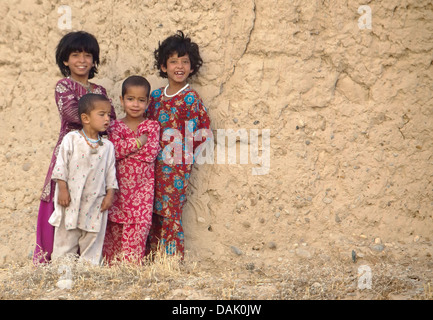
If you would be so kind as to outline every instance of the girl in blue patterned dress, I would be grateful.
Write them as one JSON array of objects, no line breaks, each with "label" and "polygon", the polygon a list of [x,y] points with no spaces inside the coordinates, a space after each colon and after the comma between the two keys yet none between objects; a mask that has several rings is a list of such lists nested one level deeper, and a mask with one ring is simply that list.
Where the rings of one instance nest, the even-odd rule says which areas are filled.
[{"label": "girl in blue patterned dress", "polygon": [[[202,143],[201,138],[194,138],[194,132],[210,132],[210,120],[206,109],[198,93],[189,86],[187,80],[198,72],[202,64],[198,45],[180,31],[178,33],[165,39],[155,51],[155,65],[159,70],[160,76],[168,79],[168,85],[152,92],[149,106],[147,110],[147,117],[158,121],[161,127],[160,136],[160,142],[161,150],[156,160],[155,175],[155,200],[153,212],[152,225],[147,243],[147,253],[154,253],[161,248],[169,255],[176,254],[184,259],[184,236],[182,224],[182,211],[187,199],[186,194],[188,183],[194,160],[194,154]],[[211,134],[207,134],[208,139]]]}]

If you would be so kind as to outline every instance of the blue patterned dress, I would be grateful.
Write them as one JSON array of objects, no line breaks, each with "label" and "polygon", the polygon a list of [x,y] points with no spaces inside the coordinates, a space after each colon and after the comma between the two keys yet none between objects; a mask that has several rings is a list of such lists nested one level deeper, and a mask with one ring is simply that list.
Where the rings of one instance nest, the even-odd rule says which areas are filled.
[{"label": "blue patterned dress", "polygon": [[147,113],[149,119],[157,120],[160,125],[160,143],[161,149],[156,160],[155,169],[155,198],[152,225],[147,243],[147,253],[154,252],[160,247],[164,247],[168,254],[179,254],[183,259],[184,251],[184,237],[182,223],[182,211],[186,201],[186,192],[194,158],[193,154],[207,137],[193,139],[198,130],[205,132],[210,130],[210,120],[205,107],[197,92],[188,87],[172,98],[166,98],[163,93],[163,87],[153,91]]}]

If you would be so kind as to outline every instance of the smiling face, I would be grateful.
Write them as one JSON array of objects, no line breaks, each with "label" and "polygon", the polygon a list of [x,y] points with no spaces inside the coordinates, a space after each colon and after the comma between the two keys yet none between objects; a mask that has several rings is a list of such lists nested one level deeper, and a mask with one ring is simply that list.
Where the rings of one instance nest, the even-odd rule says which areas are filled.
[{"label": "smiling face", "polygon": [[185,85],[188,77],[193,71],[191,68],[191,64],[188,53],[183,56],[179,57],[177,53],[173,53],[167,60],[166,65],[167,66],[161,65],[161,71],[166,72],[169,80],[172,84],[170,85]]},{"label": "smiling face", "polygon": [[126,117],[131,119],[140,118],[140,119],[144,117],[144,113],[147,107],[148,103],[148,94],[147,89],[143,86],[128,86],[128,87],[123,97],[120,97],[121,104],[124,109],[127,116]]},{"label": "smiling face", "polygon": [[69,56],[68,61],[64,61],[64,65],[68,67],[72,78],[83,83],[87,83],[89,76],[90,71],[94,65],[93,56],[92,54],[84,51],[78,52],[80,51],[74,51]]}]

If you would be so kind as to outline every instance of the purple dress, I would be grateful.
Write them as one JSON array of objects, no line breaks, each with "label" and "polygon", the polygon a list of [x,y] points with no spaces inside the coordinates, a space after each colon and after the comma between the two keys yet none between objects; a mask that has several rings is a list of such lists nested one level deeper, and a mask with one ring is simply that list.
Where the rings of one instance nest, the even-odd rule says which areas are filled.
[{"label": "purple dress", "polygon": [[[91,92],[98,94],[102,94],[108,97],[105,88],[96,84],[91,84],[90,91],[80,84],[69,78],[63,78],[57,82],[55,90],[55,99],[59,112],[61,123],[59,138],[55,147],[53,153],[43,188],[41,198],[37,222],[36,235],[36,244],[33,256],[33,261],[35,264],[47,262],[51,260],[51,255],[53,247],[54,233],[54,227],[47,222],[54,210],[54,206],[53,199],[55,187],[55,182],[51,180],[52,172],[56,162],[59,148],[63,138],[68,132],[82,128],[78,115],[78,100],[84,95]],[[112,105],[111,118],[114,120],[116,116],[114,108]]]}]

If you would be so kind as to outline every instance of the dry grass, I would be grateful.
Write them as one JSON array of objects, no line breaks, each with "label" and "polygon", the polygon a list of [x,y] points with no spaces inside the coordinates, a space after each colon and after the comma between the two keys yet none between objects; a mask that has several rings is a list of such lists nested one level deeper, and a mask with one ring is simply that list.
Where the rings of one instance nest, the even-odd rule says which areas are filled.
[{"label": "dry grass", "polygon": [[[1,271],[0,292],[0,299],[17,300],[35,299],[106,300],[126,299],[131,300],[169,300],[174,299],[203,300],[295,300],[299,299],[306,300],[372,299],[379,300],[402,298],[407,299],[433,299],[432,279],[420,273],[408,272],[406,266],[382,262],[372,265],[372,289],[359,290],[358,285],[358,265],[350,264],[345,261],[323,261],[319,259],[311,263],[297,261],[287,265],[258,267],[251,263],[237,262],[228,267],[189,261],[181,261],[176,257],[157,254],[153,261],[143,261],[140,265],[126,262],[121,262],[108,266],[94,266],[69,258],[62,259],[41,267],[34,267],[30,262],[21,264],[11,265]],[[71,287],[61,289],[62,284]]]}]

